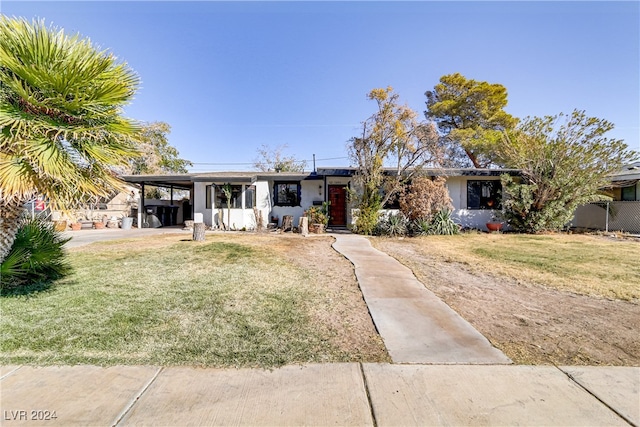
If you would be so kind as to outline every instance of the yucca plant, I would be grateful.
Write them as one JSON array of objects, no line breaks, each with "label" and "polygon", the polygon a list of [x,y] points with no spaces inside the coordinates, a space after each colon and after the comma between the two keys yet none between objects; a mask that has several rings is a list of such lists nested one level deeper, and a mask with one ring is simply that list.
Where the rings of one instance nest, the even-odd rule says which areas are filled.
[{"label": "yucca plant", "polygon": [[391,237],[397,237],[406,236],[408,229],[408,222],[405,216],[400,212],[394,214],[390,214],[382,219],[378,224],[377,228],[378,234]]},{"label": "yucca plant", "polygon": [[23,205],[36,194],[44,196],[54,209],[66,210],[72,207],[75,201],[87,196],[105,196],[124,184],[116,177],[115,168],[127,165],[132,158],[139,155],[135,144],[139,137],[140,128],[138,124],[121,116],[123,107],[130,102],[139,84],[139,78],[125,63],[119,62],[113,54],[99,50],[87,39],[67,35],[63,30],[45,26],[44,21],[29,21],[0,16],[0,263],[7,256],[15,238]]},{"label": "yucca plant", "polygon": [[451,211],[444,209],[436,213],[432,218],[429,231],[429,234],[438,235],[452,235],[459,234],[460,227],[455,223],[451,217]]},{"label": "yucca plant", "polygon": [[11,249],[5,259],[0,265],[0,289],[3,293],[9,290],[32,285],[45,285],[68,274],[71,269],[62,246],[71,239],[62,237],[61,233],[55,231],[53,223],[38,218],[32,219],[21,220],[16,236]]},{"label": "yucca plant", "polygon": [[417,236],[423,236],[431,234],[431,222],[425,219],[417,219],[410,222],[409,228],[412,235]]}]

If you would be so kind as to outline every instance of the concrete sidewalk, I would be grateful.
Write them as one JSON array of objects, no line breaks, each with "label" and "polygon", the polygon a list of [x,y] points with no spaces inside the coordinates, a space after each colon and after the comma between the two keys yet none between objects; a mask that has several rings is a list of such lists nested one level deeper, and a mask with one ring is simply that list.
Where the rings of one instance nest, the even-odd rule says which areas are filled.
[{"label": "concrete sidewalk", "polygon": [[431,425],[463,425],[467,426],[512,425],[638,426],[640,422],[640,368],[606,367],[569,367],[496,365],[403,365],[346,363],[287,366],[269,371],[260,369],[207,369],[183,367],[121,366],[105,368],[92,366],[54,367],[5,366],[0,369],[1,407],[2,425],[115,426],[140,425],[166,426],[251,425],[261,426],[288,425],[418,426]]},{"label": "concrete sidewalk", "polygon": [[507,364],[512,362],[501,351],[492,346],[490,342],[465,320],[416,279],[412,271],[390,256],[373,248],[367,238],[357,235],[336,234],[333,247],[354,264],[356,277],[373,320],[394,363],[473,364]]}]

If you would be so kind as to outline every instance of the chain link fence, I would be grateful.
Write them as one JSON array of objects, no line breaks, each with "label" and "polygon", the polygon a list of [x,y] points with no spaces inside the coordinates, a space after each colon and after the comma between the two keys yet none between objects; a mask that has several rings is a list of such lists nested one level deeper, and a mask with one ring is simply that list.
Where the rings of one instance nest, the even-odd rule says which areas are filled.
[{"label": "chain link fence", "polygon": [[611,201],[609,202],[599,202],[581,206],[576,211],[572,225],[573,227],[594,230],[600,230],[608,232],[622,232],[634,234],[640,234],[640,201]]},{"label": "chain link fence", "polygon": [[24,216],[34,219],[37,217],[42,218],[46,220],[50,220],[52,213],[46,203],[40,199],[34,198],[28,202],[24,205],[25,209]]}]

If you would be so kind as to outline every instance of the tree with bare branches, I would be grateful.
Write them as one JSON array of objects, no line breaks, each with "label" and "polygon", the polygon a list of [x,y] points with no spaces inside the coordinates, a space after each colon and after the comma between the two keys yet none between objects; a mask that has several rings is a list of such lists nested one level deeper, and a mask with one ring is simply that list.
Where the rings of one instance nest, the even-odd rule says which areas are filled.
[{"label": "tree with bare branches", "polygon": [[352,138],[348,147],[349,154],[352,164],[357,168],[355,179],[358,189],[350,193],[359,210],[356,226],[357,231],[364,234],[371,234],[377,222],[378,211],[390,200],[398,195],[406,183],[416,176],[426,167],[440,167],[443,156],[439,135],[434,125],[430,123],[419,122],[417,113],[407,106],[399,104],[399,95],[394,92],[392,87],[374,89],[368,94],[368,98],[376,103],[377,111],[362,123],[362,136]]}]

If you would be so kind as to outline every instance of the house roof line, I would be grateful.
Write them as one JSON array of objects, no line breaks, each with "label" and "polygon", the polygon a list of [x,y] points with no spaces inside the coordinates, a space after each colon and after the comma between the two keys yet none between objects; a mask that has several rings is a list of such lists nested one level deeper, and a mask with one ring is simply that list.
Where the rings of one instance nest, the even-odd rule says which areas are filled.
[{"label": "house roof line", "polygon": [[[217,181],[251,183],[261,180],[271,180],[278,181],[319,180],[327,176],[337,176],[350,177],[356,175],[357,167],[323,167],[314,172],[263,172],[259,171],[251,172],[235,172],[231,171],[157,175],[126,175],[120,176],[125,182],[159,186],[190,187],[193,182],[212,182]],[[443,169],[427,168],[422,170],[427,174],[433,176],[499,176],[503,174],[518,175],[521,171],[514,169],[486,169],[464,168],[447,168]],[[395,172],[393,168],[384,168],[387,173]]]}]

